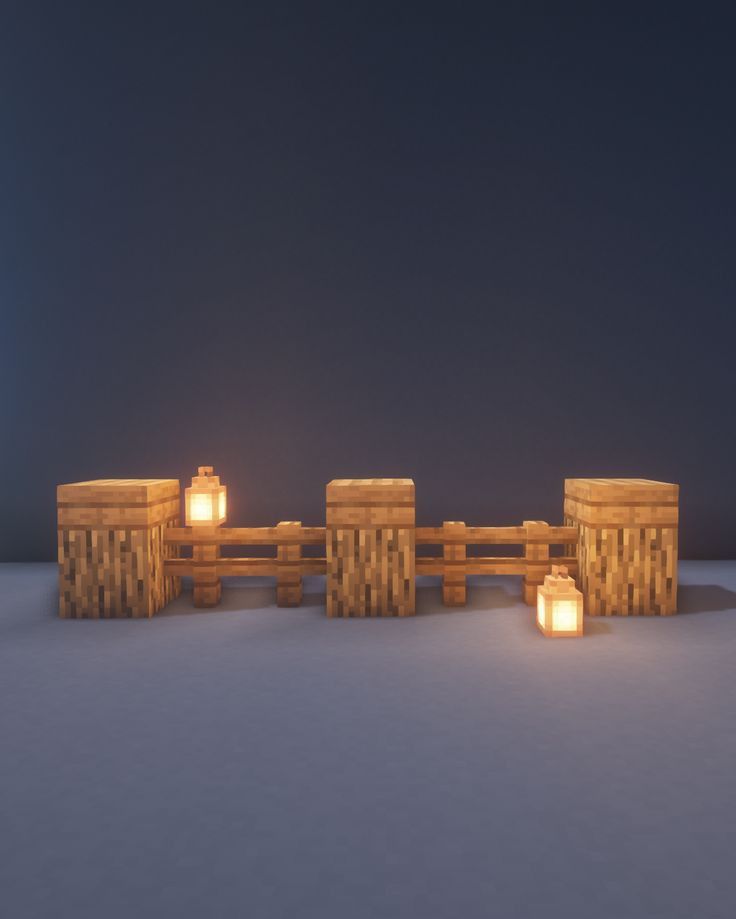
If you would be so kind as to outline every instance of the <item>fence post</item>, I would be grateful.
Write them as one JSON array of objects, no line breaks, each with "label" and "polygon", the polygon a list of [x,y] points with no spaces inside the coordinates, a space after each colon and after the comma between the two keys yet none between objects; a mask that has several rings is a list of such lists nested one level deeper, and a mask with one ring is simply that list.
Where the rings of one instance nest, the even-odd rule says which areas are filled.
[{"label": "fence post", "polygon": [[195,539],[208,540],[203,544],[193,546],[193,561],[200,564],[195,565],[193,577],[193,598],[195,607],[212,607],[217,605],[221,598],[221,581],[217,574],[217,566],[216,562],[220,548],[214,541],[217,536],[217,527],[203,526],[197,526],[194,535]]},{"label": "fence post", "polygon": [[[277,580],[277,606],[282,607],[290,607],[299,606],[302,600],[302,582],[300,564],[302,553],[302,547],[298,544],[290,544],[277,546],[277,558],[279,565]],[[277,526],[277,530],[289,535],[297,533],[302,527],[301,521],[280,521]]]},{"label": "fence post", "polygon": [[327,617],[378,616],[407,616],[415,614],[415,486],[411,479],[332,480],[326,487]]},{"label": "fence post", "polygon": [[443,602],[444,606],[463,606],[466,602],[466,583],[465,562],[467,555],[467,547],[464,540],[466,529],[466,523],[459,521],[443,521],[443,560],[445,564],[442,586]]},{"label": "fence post", "polygon": [[59,485],[57,489],[59,573],[59,615],[63,618],[89,618],[150,617],[181,592],[180,578],[164,574],[164,562],[178,554],[177,548],[165,544],[164,537],[169,526],[178,526],[180,486],[178,480],[113,480],[108,479]]},{"label": "fence post", "polygon": [[586,612],[590,615],[670,615],[676,613],[679,503],[679,488],[677,484],[637,479],[565,479],[565,524],[577,527],[578,585],[585,596]]},{"label": "fence post", "polygon": [[[549,542],[544,542],[545,536],[549,528],[549,523],[542,521],[524,521],[523,525],[526,529],[527,542],[525,548],[525,561],[540,561],[549,560]],[[547,569],[536,566],[532,569],[527,568],[524,578],[524,600],[526,604],[531,605],[537,604],[537,588],[544,583],[544,579]]]}]

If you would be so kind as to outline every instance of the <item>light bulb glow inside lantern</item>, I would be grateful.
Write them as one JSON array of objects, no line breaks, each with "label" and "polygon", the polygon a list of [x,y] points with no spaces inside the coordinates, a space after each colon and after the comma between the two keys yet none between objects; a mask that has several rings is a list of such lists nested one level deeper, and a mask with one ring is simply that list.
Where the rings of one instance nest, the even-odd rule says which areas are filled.
[{"label": "light bulb glow inside lantern", "polygon": [[191,494],[190,501],[189,516],[191,521],[204,522],[211,523],[213,518],[211,496],[204,494],[195,494]]},{"label": "light bulb glow inside lantern", "polygon": [[555,632],[568,632],[577,630],[577,603],[572,600],[557,600],[553,605],[553,622],[552,627]]},{"label": "light bulb glow inside lantern", "polygon": [[573,579],[569,577],[565,566],[552,566],[552,573],[546,576],[544,584],[538,588],[537,603],[537,625],[546,637],[582,636],[583,632],[583,597],[581,592],[576,589]]},{"label": "light bulb glow inside lantern", "polygon": [[538,589],[537,606],[537,620],[540,627],[544,630],[546,627],[546,603],[544,595]]},{"label": "light bulb glow inside lantern", "polygon": [[218,526],[226,521],[226,486],[220,484],[219,476],[214,475],[212,467],[201,466],[198,470],[198,475],[193,477],[191,486],[185,490],[185,507],[187,526]]}]

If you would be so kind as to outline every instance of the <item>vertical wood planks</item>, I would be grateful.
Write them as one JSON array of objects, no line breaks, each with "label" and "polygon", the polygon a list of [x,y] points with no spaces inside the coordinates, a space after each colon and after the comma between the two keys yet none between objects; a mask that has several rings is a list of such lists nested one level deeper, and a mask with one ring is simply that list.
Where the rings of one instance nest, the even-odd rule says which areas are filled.
[{"label": "vertical wood planks", "polygon": [[[549,524],[543,521],[524,521],[523,524],[527,532],[527,541],[525,551],[526,560],[532,562],[541,562],[549,560],[549,547],[548,536]],[[527,605],[536,605],[538,587],[544,583],[545,575],[549,573],[550,567],[535,566],[527,570],[523,586],[524,600]]]},{"label": "vertical wood planks", "polygon": [[566,479],[565,484],[565,523],[578,529],[578,553],[580,585],[586,600],[587,612],[591,615],[670,615],[676,612],[679,503],[679,488],[676,484],[640,479]]},{"label": "vertical wood planks", "polygon": [[221,601],[221,581],[218,575],[216,562],[219,552],[219,547],[216,543],[218,528],[214,526],[197,526],[197,533],[201,537],[209,541],[203,545],[194,545],[193,550],[193,559],[195,563],[193,582],[193,598],[195,607],[206,608],[215,606]]},{"label": "vertical wood planks", "polygon": [[445,571],[442,582],[443,605],[448,606],[463,606],[466,602],[466,584],[465,563],[467,555],[467,547],[465,541],[466,523],[458,521],[443,521],[443,533],[445,540],[443,544],[443,559],[445,566]]},{"label": "vertical wood planks", "polygon": [[376,616],[405,616],[415,614],[415,494],[413,481],[406,479],[333,480],[326,487],[327,521],[327,615],[331,617]]},{"label": "vertical wood planks", "polygon": [[[277,606],[282,607],[290,607],[299,606],[302,600],[302,581],[300,567],[302,548],[300,544],[278,545],[277,552],[277,559],[279,563],[279,572],[277,578]],[[280,521],[276,527],[280,531],[289,534],[298,533],[301,529],[301,521]]]},{"label": "vertical wood planks", "polygon": [[177,548],[164,544],[164,531],[179,522],[179,483],[175,480],[126,480],[100,480],[60,485],[57,490],[59,585],[59,615],[64,618],[95,618],[150,617],[180,593],[180,577],[164,576],[163,561],[177,555]]}]

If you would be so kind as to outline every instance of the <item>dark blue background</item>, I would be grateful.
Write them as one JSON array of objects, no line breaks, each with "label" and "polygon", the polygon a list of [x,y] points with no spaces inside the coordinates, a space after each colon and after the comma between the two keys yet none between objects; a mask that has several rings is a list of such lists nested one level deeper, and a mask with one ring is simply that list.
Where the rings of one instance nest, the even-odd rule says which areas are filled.
[{"label": "dark blue background", "polygon": [[734,557],[734,248],[736,217],[733,22],[728,14],[674,5],[508,5],[242,4],[235,13],[218,4],[5,4],[0,21],[0,304],[2,311],[0,346],[0,560],[52,559],[55,551],[55,484],[116,475],[189,477],[198,463],[213,462],[230,486],[233,523],[271,524],[281,519],[323,520],[323,485],[334,476],[414,476],[420,522],[518,523],[526,517],[561,521],[564,476],[642,475],[682,484],[682,553],[688,557]]}]

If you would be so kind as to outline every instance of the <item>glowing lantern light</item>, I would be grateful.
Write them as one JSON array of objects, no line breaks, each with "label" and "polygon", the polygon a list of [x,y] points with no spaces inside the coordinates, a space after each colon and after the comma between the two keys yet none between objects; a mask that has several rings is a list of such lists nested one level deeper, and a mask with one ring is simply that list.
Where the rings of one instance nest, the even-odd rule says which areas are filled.
[{"label": "glowing lantern light", "polygon": [[537,600],[537,625],[546,637],[562,637],[583,636],[583,595],[575,586],[575,581],[568,575],[566,566],[552,566],[552,573],[545,576],[544,584],[538,589]]},{"label": "glowing lantern light", "polygon": [[219,476],[213,475],[213,466],[199,466],[198,475],[193,477],[191,486],[185,489],[185,501],[186,521],[188,526],[218,526],[226,521],[226,486],[220,484]]}]

